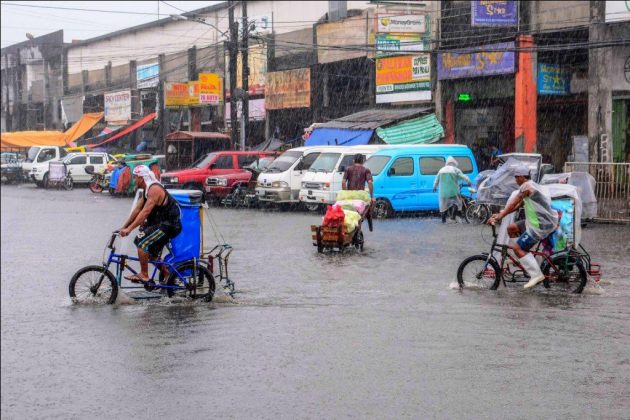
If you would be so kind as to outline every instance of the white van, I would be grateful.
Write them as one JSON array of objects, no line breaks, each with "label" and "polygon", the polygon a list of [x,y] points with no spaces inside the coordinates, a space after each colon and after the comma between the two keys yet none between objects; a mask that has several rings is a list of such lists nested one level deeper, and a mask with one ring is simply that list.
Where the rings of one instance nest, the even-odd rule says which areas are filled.
[{"label": "white van", "polygon": [[314,146],[312,147],[298,147],[286,151],[272,162],[258,177],[256,191],[259,200],[264,202],[281,204],[284,203],[294,203],[299,202],[299,194],[303,176],[322,151],[328,148],[328,146]]},{"label": "white van", "polygon": [[303,176],[302,185],[299,194],[299,200],[305,204],[306,208],[312,211],[316,211],[322,206],[336,202],[337,191],[341,190],[342,179],[346,168],[353,164],[353,159],[356,154],[363,154],[366,159],[376,152],[385,148],[392,147],[387,145],[364,145],[362,146],[329,146],[324,149],[310,167],[307,173]]}]

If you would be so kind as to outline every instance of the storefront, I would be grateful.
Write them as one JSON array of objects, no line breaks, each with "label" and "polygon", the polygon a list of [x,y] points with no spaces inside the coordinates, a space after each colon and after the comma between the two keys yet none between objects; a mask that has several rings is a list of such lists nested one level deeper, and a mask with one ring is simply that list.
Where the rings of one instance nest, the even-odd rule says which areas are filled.
[{"label": "storefront", "polygon": [[479,166],[484,169],[489,163],[489,148],[496,145],[502,152],[523,151],[523,145],[515,143],[515,86],[516,56],[514,50],[514,42],[483,46],[470,53],[444,53],[438,55],[438,79],[441,85],[446,135],[446,142],[467,145],[475,150]]}]

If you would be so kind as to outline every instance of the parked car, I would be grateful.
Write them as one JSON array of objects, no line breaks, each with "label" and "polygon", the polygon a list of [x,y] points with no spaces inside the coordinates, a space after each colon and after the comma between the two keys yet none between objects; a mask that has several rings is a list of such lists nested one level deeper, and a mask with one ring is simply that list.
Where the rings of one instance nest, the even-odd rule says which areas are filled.
[{"label": "parked car", "polygon": [[305,207],[311,211],[316,211],[328,204],[333,204],[336,200],[337,193],[341,188],[341,182],[346,168],[353,164],[353,159],[356,154],[363,154],[366,158],[378,151],[385,148],[391,148],[391,146],[385,145],[364,145],[362,146],[328,146],[320,153],[304,176],[299,194],[299,200],[304,203]]},{"label": "parked car", "polygon": [[287,203],[298,203],[301,186],[304,175],[321,152],[327,148],[326,146],[322,147],[317,146],[315,147],[300,147],[291,149],[286,151],[272,162],[270,166],[263,172],[259,175],[256,190],[256,195],[261,202],[280,204]]},{"label": "parked car", "polygon": [[64,147],[57,146],[33,146],[28,149],[26,160],[22,164],[22,170],[25,177],[35,182],[37,186],[41,187],[44,183],[44,177],[47,175],[50,161],[54,159],[60,159],[64,157],[68,154]]},{"label": "parked car", "polygon": [[248,185],[254,173],[257,175],[266,168],[274,161],[274,157],[261,157],[247,166],[245,171],[240,170],[224,175],[211,176],[206,179],[205,186],[205,190],[208,196],[211,201],[220,201],[226,197],[238,187],[244,188],[244,192],[248,187]]},{"label": "parked car", "polygon": [[[74,153],[70,154],[62,160],[67,166],[68,173],[75,184],[88,184],[93,176],[85,170],[87,166],[92,166],[93,172],[101,172],[107,167],[108,161],[113,158],[109,154],[102,152],[89,152],[85,153]],[[44,186],[47,187],[47,175],[44,178]]]},{"label": "parked car", "polygon": [[395,212],[410,211],[420,211],[439,210],[438,193],[433,191],[433,186],[437,172],[444,166],[447,157],[452,156],[457,160],[459,169],[474,182],[478,172],[477,164],[472,152],[466,145],[441,145],[421,145],[410,147],[400,147],[381,150],[375,153],[366,161],[365,166],[372,172],[374,188],[374,197],[376,201],[374,211],[377,217],[391,217]]},{"label": "parked car", "polygon": [[1,157],[1,180],[10,183],[17,183],[23,181],[23,175],[21,166],[25,157],[21,154],[13,152],[2,152]]},{"label": "parked car", "polygon": [[262,157],[272,156],[276,156],[276,152],[246,151],[221,151],[208,154],[204,156],[188,168],[180,170],[167,172],[161,175],[161,181],[166,188],[177,189],[196,189],[204,192],[205,180],[210,176],[225,175],[237,172],[245,172],[245,167]]}]

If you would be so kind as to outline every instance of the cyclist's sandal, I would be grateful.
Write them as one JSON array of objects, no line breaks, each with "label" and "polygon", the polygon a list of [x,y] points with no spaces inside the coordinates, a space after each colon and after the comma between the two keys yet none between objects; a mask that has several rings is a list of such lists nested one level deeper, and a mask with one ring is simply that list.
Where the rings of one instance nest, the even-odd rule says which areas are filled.
[{"label": "cyclist's sandal", "polygon": [[133,283],[141,283],[139,284],[147,283],[151,282],[151,279],[147,278],[145,279],[139,275],[137,274],[132,274],[134,275],[130,275],[123,277]]}]

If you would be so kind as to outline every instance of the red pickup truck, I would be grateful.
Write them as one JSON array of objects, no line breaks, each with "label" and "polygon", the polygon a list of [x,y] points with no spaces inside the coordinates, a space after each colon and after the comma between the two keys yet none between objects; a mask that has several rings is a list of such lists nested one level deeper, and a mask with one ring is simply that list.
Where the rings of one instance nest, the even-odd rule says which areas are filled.
[{"label": "red pickup truck", "polygon": [[207,154],[194,163],[188,168],[162,174],[161,179],[162,184],[167,188],[186,189],[196,189],[204,192],[205,179],[210,176],[234,174],[240,174],[251,177],[251,173],[242,168],[244,168],[257,160],[261,157],[275,156],[275,152],[247,151],[221,151]]},{"label": "red pickup truck", "polygon": [[[247,167],[250,169],[248,169],[230,173],[230,174],[211,176],[206,179],[205,186],[205,190],[211,200],[221,200],[230,194],[238,184],[243,184],[247,187],[250,181],[255,181],[258,174],[273,162],[276,156],[275,154],[272,156],[262,156]],[[252,180],[252,177],[255,172],[256,177]],[[251,189],[255,188],[254,184]]]}]

